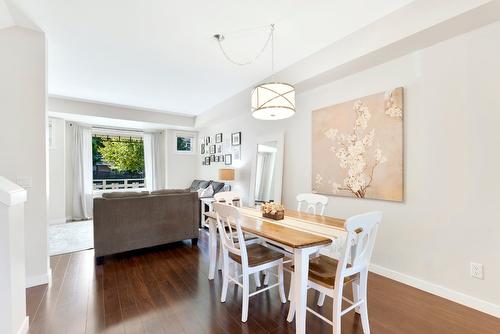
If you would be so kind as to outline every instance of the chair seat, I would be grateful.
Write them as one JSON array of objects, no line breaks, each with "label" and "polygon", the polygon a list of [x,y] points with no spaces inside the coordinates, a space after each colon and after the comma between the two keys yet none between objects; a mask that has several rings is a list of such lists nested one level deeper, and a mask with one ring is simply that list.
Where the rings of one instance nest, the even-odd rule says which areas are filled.
[{"label": "chair seat", "polygon": [[[334,289],[335,278],[338,264],[338,261],[327,256],[321,255],[317,257],[311,258],[309,264],[309,272],[308,279],[313,282],[328,288]],[[291,263],[287,263],[284,265],[284,269],[293,272],[294,270],[294,265]],[[355,276],[354,276],[344,278],[344,285],[354,280]]]},{"label": "chair seat", "polygon": [[[268,248],[259,244],[251,244],[247,245],[248,263],[250,267],[253,267],[278,260],[284,257],[283,254]],[[241,257],[232,253],[229,253],[229,257],[235,261],[241,264]]]}]

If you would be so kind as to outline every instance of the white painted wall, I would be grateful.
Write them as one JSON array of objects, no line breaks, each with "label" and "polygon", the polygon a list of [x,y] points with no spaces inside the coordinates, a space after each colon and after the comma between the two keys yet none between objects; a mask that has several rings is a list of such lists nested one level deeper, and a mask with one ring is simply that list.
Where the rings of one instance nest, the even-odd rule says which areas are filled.
[{"label": "white painted wall", "polygon": [[47,252],[47,207],[48,191],[47,186],[46,109],[46,56],[45,37],[43,33],[16,27],[0,30],[0,116],[2,127],[0,134],[0,143],[4,144],[0,147],[0,175],[14,181],[19,177],[32,177],[32,187],[28,189],[28,198],[25,208],[25,232],[27,285],[34,285],[47,283],[49,276],[49,266]]},{"label": "white painted wall", "polygon": [[[285,206],[294,208],[296,193],[311,191],[311,111],[316,109],[399,86],[405,87],[405,203],[331,197],[326,211],[327,215],[345,217],[372,210],[383,210],[384,216],[373,258],[373,264],[425,282],[426,286],[438,285],[438,294],[450,288],[448,297],[500,316],[500,268],[498,260],[500,256],[500,213],[498,209],[500,180],[498,174],[500,159],[498,153],[500,114],[499,88],[500,84],[500,23],[495,23],[403,57],[302,93],[297,96],[297,113],[292,119],[274,122],[254,120],[250,114],[249,100],[237,103],[233,100],[219,107],[219,111],[241,115],[228,121],[219,121],[200,131],[201,136],[242,131],[242,161],[237,164],[236,188],[248,195],[252,157],[248,155],[259,140],[259,135],[285,131],[285,155],[283,189]],[[471,278],[469,274],[469,262],[484,263],[485,273],[484,281]],[[216,178],[218,166],[202,166],[199,159],[198,176],[205,179]]]},{"label": "white painted wall", "polygon": [[65,177],[66,171],[65,165],[66,161],[65,146],[65,140],[66,136],[65,131],[65,122],[63,119],[53,118],[48,118],[52,125],[53,143],[49,148],[49,224],[56,224],[66,222],[66,181]]}]

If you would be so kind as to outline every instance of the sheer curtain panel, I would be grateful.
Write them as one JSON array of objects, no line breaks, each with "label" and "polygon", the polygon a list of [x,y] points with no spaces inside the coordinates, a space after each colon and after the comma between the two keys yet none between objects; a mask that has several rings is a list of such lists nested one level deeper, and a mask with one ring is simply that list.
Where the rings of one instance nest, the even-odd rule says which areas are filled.
[{"label": "sheer curtain panel", "polygon": [[92,128],[74,123],[72,127],[74,148],[73,153],[73,215],[75,219],[87,219],[92,217],[93,199],[93,191],[92,182],[93,178],[92,155]]},{"label": "sheer curtain panel", "polygon": [[152,191],[161,189],[165,187],[165,166],[164,159],[165,155],[164,148],[164,137],[163,133],[157,132],[155,133],[144,133],[144,152],[145,174],[145,182],[148,190]]}]

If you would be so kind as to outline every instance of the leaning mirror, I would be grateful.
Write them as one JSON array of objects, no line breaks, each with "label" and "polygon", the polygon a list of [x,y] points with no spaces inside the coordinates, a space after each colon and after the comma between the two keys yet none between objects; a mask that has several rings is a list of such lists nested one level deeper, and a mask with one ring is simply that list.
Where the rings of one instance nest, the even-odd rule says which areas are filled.
[{"label": "leaning mirror", "polygon": [[252,174],[252,183],[250,193],[250,197],[256,205],[266,202],[276,202],[281,203],[282,172],[283,166],[283,135],[263,138],[257,143],[256,148]]}]

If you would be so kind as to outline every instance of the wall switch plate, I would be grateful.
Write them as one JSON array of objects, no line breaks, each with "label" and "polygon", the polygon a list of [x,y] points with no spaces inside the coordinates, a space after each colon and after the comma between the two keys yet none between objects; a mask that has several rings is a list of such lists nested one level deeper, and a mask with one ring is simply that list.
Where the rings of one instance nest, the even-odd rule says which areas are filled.
[{"label": "wall switch plate", "polygon": [[478,263],[471,263],[470,266],[470,272],[471,276],[478,279],[482,279],[484,278],[483,271],[483,265]]},{"label": "wall switch plate", "polygon": [[28,188],[32,188],[32,177],[17,177],[16,179],[16,183],[23,188],[28,189]]}]

